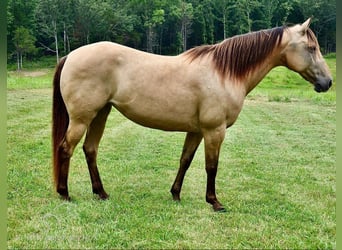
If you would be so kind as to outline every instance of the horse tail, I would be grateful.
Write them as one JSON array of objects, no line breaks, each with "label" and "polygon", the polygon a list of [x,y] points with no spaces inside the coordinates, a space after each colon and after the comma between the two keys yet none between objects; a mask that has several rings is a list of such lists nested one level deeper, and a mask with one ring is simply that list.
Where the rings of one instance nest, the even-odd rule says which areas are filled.
[{"label": "horse tail", "polygon": [[53,81],[53,93],[52,116],[52,139],[53,161],[53,176],[56,187],[57,186],[59,175],[60,166],[61,166],[59,157],[58,149],[64,137],[68,127],[69,123],[69,116],[67,111],[66,106],[62,97],[60,87],[60,78],[63,67],[67,57],[63,57],[60,61],[56,67],[54,76]]}]

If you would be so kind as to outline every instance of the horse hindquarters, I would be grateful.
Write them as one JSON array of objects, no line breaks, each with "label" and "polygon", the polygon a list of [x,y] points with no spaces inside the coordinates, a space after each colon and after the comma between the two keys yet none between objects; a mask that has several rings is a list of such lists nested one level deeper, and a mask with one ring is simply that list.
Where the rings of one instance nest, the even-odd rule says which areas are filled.
[{"label": "horse hindquarters", "polygon": [[[99,142],[100,142],[108,115],[111,109],[111,104],[101,102],[89,103],[92,105],[84,107],[77,101],[89,100],[86,98],[79,99],[77,95],[70,94],[70,88],[66,93],[65,88],[62,96],[60,79],[66,58],[65,56],[57,66],[54,78],[53,109],[53,124],[52,128],[53,148],[53,172],[56,189],[63,199],[69,200],[68,186],[67,182],[68,178],[70,159],[72,157],[74,150],[86,131],[87,133],[84,143],[83,149],[85,154],[92,183],[93,193],[98,194],[101,199],[106,199],[108,196],[104,190],[102,184],[99,174],[96,161]],[[75,79],[69,66],[68,70],[63,72],[68,80],[64,85],[72,88],[79,85],[81,79]],[[77,89],[78,95],[82,89]],[[83,88],[83,94],[86,93]],[[77,107],[71,109],[69,107]],[[73,94],[76,91],[71,91]]]},{"label": "horse hindquarters", "polygon": [[65,200],[70,200],[67,183],[70,161],[73,152],[76,145],[82,137],[87,127],[69,120],[69,115],[67,111],[66,106],[61,93],[60,84],[60,80],[62,71],[67,58],[68,57],[64,57],[57,66],[56,69],[53,81],[53,89],[52,132],[53,161],[53,173],[56,190]]}]

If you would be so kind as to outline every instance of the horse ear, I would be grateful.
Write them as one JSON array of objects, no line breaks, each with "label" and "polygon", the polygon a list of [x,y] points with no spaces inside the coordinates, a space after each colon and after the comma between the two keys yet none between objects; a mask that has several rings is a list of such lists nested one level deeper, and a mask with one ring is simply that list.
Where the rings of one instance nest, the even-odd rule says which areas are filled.
[{"label": "horse ear", "polygon": [[306,34],[306,32],[309,28],[311,21],[311,17],[307,19],[301,26],[301,32],[304,34]]}]

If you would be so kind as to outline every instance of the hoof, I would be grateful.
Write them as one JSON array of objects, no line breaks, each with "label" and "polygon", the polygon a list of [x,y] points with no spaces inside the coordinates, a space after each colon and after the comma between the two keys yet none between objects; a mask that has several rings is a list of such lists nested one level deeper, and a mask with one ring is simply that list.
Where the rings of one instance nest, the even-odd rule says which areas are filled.
[{"label": "hoof", "polygon": [[181,199],[180,200],[180,196],[179,192],[177,192],[171,189],[171,191],[170,191],[172,195],[174,201],[178,201],[178,203]]},{"label": "hoof", "polygon": [[71,201],[71,200],[70,196],[66,195],[60,195],[60,198],[64,201],[69,201],[67,202]]},{"label": "hoof", "polygon": [[100,192],[96,191],[97,192],[93,191],[94,194],[98,196],[99,199],[103,200],[107,200],[109,197],[109,196],[104,190]]},{"label": "hoof", "polygon": [[173,201],[178,202],[182,201],[181,200],[179,195],[174,195],[173,193],[172,198],[173,196]]},{"label": "hoof", "polygon": [[217,209],[214,209],[215,212],[221,213],[225,213],[228,211],[223,207],[221,207]]},{"label": "hoof", "polygon": [[57,188],[57,192],[59,193],[61,199],[66,201],[70,201],[71,199],[68,193],[68,189],[66,188]]},{"label": "hoof", "polygon": [[213,208],[215,212],[224,213],[228,211],[222,206],[222,205],[218,203],[218,204],[213,205]]},{"label": "hoof", "polygon": [[103,194],[98,194],[98,197],[102,200],[107,200],[109,197],[110,196],[106,193],[101,193]]},{"label": "hoof", "polygon": [[98,196],[101,200],[105,200],[109,198],[109,196],[102,187],[100,188],[93,188],[93,194],[98,195]]},{"label": "hoof", "polygon": [[173,196],[173,201],[178,202],[182,201],[181,200],[179,196]]}]

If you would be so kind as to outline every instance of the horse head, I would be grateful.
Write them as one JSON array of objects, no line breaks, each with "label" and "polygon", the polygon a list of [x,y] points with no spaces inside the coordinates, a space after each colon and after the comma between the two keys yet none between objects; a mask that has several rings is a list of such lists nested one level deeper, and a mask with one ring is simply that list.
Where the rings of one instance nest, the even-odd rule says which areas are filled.
[{"label": "horse head", "polygon": [[299,73],[303,78],[313,84],[316,92],[326,92],[332,86],[332,77],[328,67],[321,53],[317,39],[312,31],[309,27],[312,18],[310,18],[302,24],[296,25],[287,29],[286,36],[287,34],[286,45],[282,52],[282,60],[285,66],[294,71]]}]

